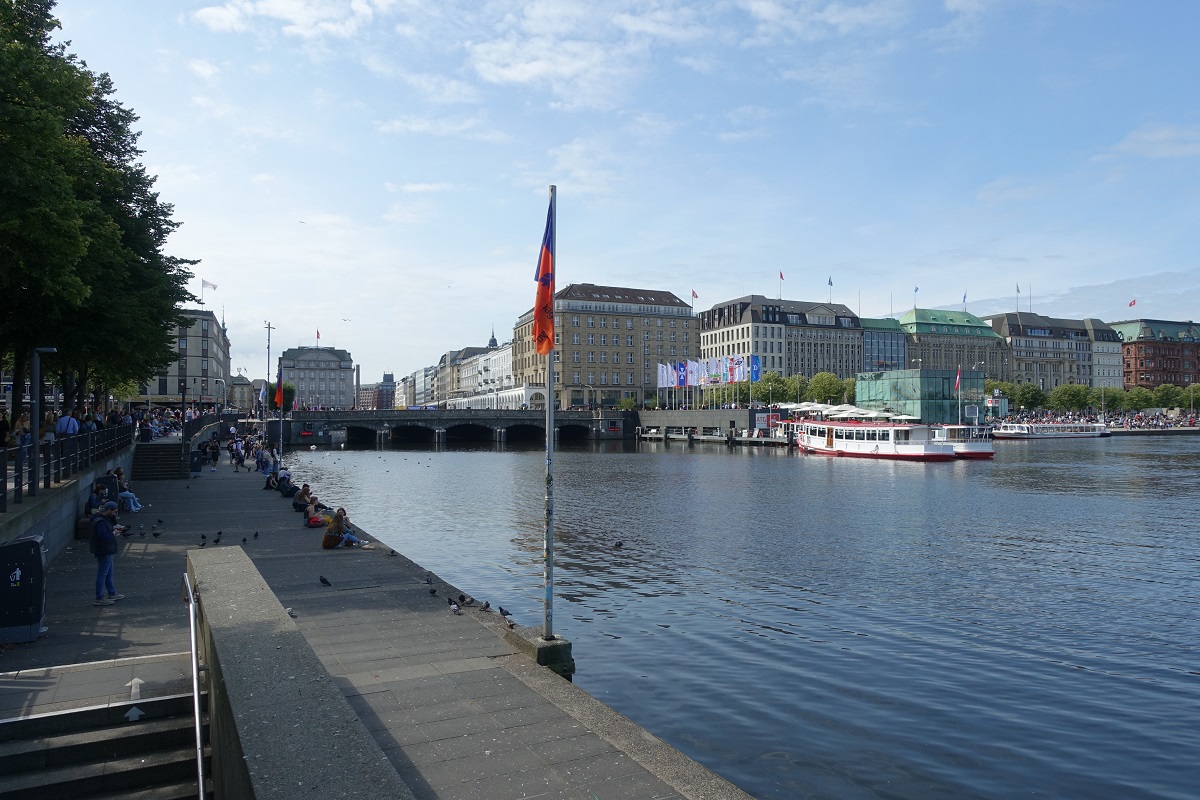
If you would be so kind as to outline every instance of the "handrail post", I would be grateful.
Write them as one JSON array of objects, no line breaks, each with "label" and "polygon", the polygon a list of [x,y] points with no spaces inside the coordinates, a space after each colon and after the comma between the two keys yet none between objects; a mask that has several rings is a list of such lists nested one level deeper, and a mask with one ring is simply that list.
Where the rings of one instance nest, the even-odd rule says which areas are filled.
[{"label": "handrail post", "polygon": [[195,746],[198,780],[198,797],[202,800],[206,797],[203,752],[203,739],[200,704],[198,647],[196,602],[188,574],[185,572],[182,579],[183,599],[188,606],[190,635],[189,636],[193,699]]}]

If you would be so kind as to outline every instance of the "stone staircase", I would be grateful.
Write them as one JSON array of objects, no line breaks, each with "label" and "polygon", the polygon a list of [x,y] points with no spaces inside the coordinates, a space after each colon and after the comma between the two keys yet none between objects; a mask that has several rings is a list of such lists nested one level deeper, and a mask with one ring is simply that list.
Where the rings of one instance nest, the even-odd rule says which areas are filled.
[{"label": "stone staircase", "polygon": [[[199,797],[198,787],[192,694],[184,694],[0,721],[0,800],[35,797],[56,800],[74,798],[148,800],[172,800]],[[209,774],[210,754],[205,747],[205,775]],[[208,732],[205,718],[202,736],[207,742]]]},{"label": "stone staircase", "polygon": [[173,437],[166,441],[139,443],[134,449],[130,480],[137,481],[177,479],[186,478],[188,465],[184,460],[184,445],[180,439]]}]

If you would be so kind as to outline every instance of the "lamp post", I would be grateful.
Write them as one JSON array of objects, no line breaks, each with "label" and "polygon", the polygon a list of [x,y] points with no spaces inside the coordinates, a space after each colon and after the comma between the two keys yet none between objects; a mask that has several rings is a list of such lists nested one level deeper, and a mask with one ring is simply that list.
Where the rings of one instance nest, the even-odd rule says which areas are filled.
[{"label": "lamp post", "polygon": [[29,496],[36,496],[39,482],[38,472],[41,437],[41,403],[42,399],[41,376],[41,354],[57,353],[57,347],[35,347],[32,352],[31,369],[31,379],[32,383],[31,396],[31,444],[30,465],[31,471],[28,492]]},{"label": "lamp post", "polygon": [[220,383],[222,386],[222,401],[218,406],[217,411],[218,423],[219,423],[222,410],[227,401],[227,388],[226,381],[218,378],[214,378],[214,383]]}]

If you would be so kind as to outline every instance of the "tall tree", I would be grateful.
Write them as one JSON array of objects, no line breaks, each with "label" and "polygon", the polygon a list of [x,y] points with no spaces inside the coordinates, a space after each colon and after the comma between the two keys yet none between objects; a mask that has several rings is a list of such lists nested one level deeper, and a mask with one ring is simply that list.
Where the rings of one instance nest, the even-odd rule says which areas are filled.
[{"label": "tall tree", "polygon": [[807,398],[812,401],[824,403],[840,403],[844,393],[844,383],[832,372],[820,372],[811,377],[808,385]]}]

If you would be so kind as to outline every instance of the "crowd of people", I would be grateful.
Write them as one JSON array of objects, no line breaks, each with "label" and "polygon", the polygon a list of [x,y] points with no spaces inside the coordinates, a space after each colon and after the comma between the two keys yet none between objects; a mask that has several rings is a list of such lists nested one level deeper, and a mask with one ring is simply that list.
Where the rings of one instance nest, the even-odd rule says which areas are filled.
[{"label": "crowd of people", "polygon": [[1193,413],[1169,415],[1160,412],[1154,413],[1119,413],[1101,414],[1081,412],[1056,412],[1040,410],[1013,413],[1004,418],[1003,422],[1012,422],[1042,424],[1055,423],[1102,423],[1110,428],[1133,429],[1166,429],[1196,426],[1196,417]]}]

